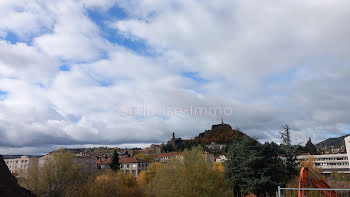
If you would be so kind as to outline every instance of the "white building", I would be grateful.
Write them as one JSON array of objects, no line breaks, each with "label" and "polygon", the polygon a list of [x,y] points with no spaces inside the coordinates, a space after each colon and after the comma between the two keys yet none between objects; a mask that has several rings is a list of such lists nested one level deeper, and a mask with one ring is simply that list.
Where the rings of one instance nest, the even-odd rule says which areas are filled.
[{"label": "white building", "polygon": [[221,155],[217,157],[215,157],[215,162],[217,162],[218,163],[227,161],[227,159],[225,155]]},{"label": "white building", "polygon": [[350,173],[350,168],[348,158],[348,154],[325,154],[321,155],[301,155],[296,157],[297,161],[304,161],[311,157],[313,160],[314,166],[318,168],[322,169],[322,173],[327,174],[332,173],[332,171],[336,171],[340,173]]},{"label": "white building", "polygon": [[22,173],[26,173],[30,163],[31,159],[27,156],[21,156],[20,158],[8,159],[4,159],[4,160],[10,171],[12,173],[18,174],[18,175]]},{"label": "white building", "polygon": [[311,157],[313,160],[314,166],[319,168],[322,169],[322,173],[327,174],[332,173],[332,171],[336,171],[340,173],[345,173],[350,174],[350,167],[349,163],[350,153],[350,136],[349,136],[344,139],[345,141],[346,148],[347,152],[346,154],[333,154],[313,155],[303,155],[297,156],[297,161],[304,161]]},{"label": "white building", "polygon": [[344,139],[345,141],[346,150],[348,158],[350,158],[350,136],[349,136]]}]

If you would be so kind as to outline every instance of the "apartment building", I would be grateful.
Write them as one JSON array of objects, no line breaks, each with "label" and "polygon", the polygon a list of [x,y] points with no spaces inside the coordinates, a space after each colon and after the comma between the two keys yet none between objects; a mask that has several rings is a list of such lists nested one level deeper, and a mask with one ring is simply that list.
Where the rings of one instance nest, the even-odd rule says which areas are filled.
[{"label": "apartment building", "polygon": [[299,162],[307,160],[307,159],[312,158],[314,165],[314,167],[320,168],[321,169],[323,174],[329,174],[333,172],[331,171],[336,171],[340,173],[350,173],[350,168],[347,154],[324,154],[322,155],[301,155],[296,157],[297,161]]},{"label": "apartment building", "polygon": [[8,167],[11,173],[16,174],[18,175],[22,173],[26,173],[30,163],[31,159],[27,156],[21,156],[20,158],[8,159],[4,159],[5,162]]}]

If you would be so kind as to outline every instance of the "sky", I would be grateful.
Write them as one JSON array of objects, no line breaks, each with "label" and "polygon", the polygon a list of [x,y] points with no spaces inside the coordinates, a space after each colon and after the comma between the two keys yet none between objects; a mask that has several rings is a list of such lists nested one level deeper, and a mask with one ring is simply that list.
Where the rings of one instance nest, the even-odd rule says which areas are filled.
[{"label": "sky", "polygon": [[310,136],[315,144],[329,137],[336,137],[350,133],[350,55],[350,0],[261,1],[255,0],[216,1],[208,0],[62,0],[1,0],[0,5],[0,154],[42,154],[60,147],[88,147],[95,146],[144,147],[152,143],[166,142],[174,131],[177,137],[191,138],[223,120],[234,128],[238,128],[261,141],[275,141],[279,144],[282,125],[288,124],[291,128],[293,144],[305,144]]}]

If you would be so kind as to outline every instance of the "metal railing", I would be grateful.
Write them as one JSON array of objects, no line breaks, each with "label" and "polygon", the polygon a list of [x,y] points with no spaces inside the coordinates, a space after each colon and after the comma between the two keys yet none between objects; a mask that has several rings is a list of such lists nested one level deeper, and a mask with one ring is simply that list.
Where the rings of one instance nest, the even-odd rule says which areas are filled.
[{"label": "metal railing", "polygon": [[278,185],[278,190],[276,196],[279,197],[298,197],[298,190],[310,191],[309,192],[308,197],[321,197],[325,196],[321,192],[325,193],[329,192],[330,195],[332,192],[336,192],[339,197],[350,197],[350,189],[338,188],[296,188],[283,188],[279,186]]}]

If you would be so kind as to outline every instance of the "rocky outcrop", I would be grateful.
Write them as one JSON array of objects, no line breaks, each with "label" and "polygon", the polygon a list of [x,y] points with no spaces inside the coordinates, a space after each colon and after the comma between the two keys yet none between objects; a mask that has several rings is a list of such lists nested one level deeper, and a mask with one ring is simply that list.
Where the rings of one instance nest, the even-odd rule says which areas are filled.
[{"label": "rocky outcrop", "polygon": [[9,171],[7,166],[5,163],[2,155],[0,155],[0,196],[3,197],[33,197],[35,196],[31,194],[31,192],[25,189],[18,185],[17,181],[15,177],[11,175],[10,171]]},{"label": "rocky outcrop", "polygon": [[310,137],[305,146],[305,147],[308,152],[312,155],[318,154],[317,153],[317,149],[315,145],[311,142],[311,138]]}]

